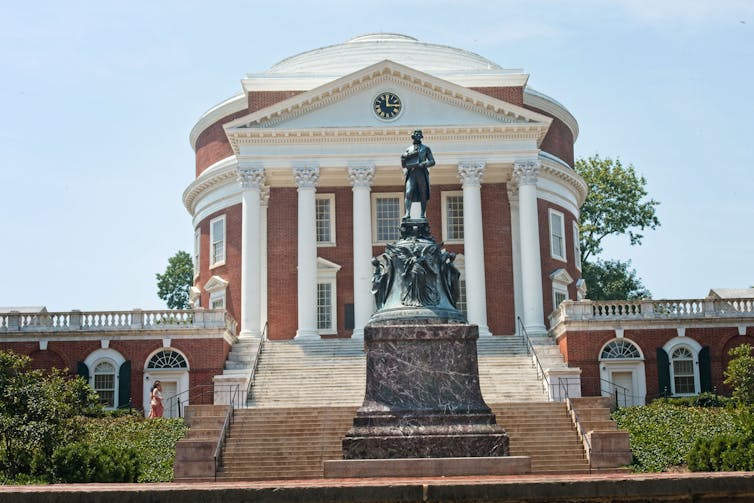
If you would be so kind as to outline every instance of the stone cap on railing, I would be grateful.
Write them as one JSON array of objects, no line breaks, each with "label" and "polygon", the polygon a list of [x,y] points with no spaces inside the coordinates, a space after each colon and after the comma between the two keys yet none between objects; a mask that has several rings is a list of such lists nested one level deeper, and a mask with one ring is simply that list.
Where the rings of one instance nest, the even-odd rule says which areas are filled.
[{"label": "stone cap on railing", "polygon": [[213,328],[224,328],[232,334],[236,335],[236,321],[224,310],[145,310],[136,309],[129,311],[84,311],[24,313],[12,311],[0,313],[0,333],[19,332],[64,332],[87,331],[156,330],[171,330]]},{"label": "stone cap on railing", "polygon": [[588,300],[576,301],[567,300],[562,302],[559,307],[550,317],[552,327],[562,322],[573,321],[634,320],[693,319],[728,318],[754,317],[754,298],[726,299],[705,298],[701,299],[660,300],[646,299],[631,301],[592,301]]}]

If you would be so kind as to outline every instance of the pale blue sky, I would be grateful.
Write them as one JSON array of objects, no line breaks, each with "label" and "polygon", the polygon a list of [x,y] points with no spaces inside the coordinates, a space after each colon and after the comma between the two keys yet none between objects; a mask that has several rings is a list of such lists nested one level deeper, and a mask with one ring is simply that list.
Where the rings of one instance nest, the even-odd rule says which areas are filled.
[{"label": "pale blue sky", "polygon": [[0,214],[0,306],[46,305],[49,310],[159,308],[154,276],[178,249],[192,250],[192,222],[181,201],[181,194],[193,178],[194,161],[187,134],[202,112],[240,91],[240,79],[247,73],[260,73],[281,59],[306,50],[342,42],[361,34],[380,31],[405,33],[425,41],[469,49],[508,68],[522,68],[531,75],[529,85],[565,104],[581,124],[576,154],[620,157],[646,176],[651,196],[660,201],[661,229],[647,233],[642,247],[629,247],[623,239],[609,242],[604,257],[630,259],[655,298],[699,298],[713,288],[754,286],[754,97],[754,2],[747,0],[636,0],[364,2],[329,1],[126,1],[112,2],[3,2],[0,6]]}]

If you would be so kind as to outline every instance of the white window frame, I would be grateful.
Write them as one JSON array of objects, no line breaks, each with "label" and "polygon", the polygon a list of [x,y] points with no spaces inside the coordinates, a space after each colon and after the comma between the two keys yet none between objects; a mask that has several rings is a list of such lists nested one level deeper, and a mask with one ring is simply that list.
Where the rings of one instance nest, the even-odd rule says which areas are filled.
[{"label": "white window frame", "polygon": [[95,381],[94,372],[96,366],[103,362],[107,362],[113,365],[115,369],[115,374],[114,383],[115,387],[114,394],[114,407],[105,407],[106,410],[116,410],[119,402],[119,396],[120,380],[119,382],[120,367],[124,364],[126,360],[117,350],[109,349],[98,349],[89,354],[83,362],[89,370],[89,383],[93,390]]},{"label": "white window frame", "polygon": [[558,268],[549,275],[552,281],[552,290],[553,312],[557,310],[559,305],[557,301],[557,295],[560,294],[565,296],[565,300],[569,300],[570,296],[568,286],[573,283],[573,279],[565,268]]},{"label": "white window frame", "polygon": [[[452,244],[457,243],[461,244],[464,243],[463,232],[464,234],[463,221],[463,191],[442,191],[441,196],[442,222],[442,236],[443,242]],[[460,238],[456,237],[450,237],[448,226],[448,200],[452,197],[461,197],[461,232],[462,236]]]},{"label": "white window frame", "polygon": [[[101,359],[96,362],[92,368],[92,387],[97,393],[99,396],[101,391],[108,391],[112,392],[112,405],[106,405],[101,401],[105,409],[109,409],[111,410],[117,408],[118,401],[118,378],[119,366],[117,366],[115,362],[109,359]],[[112,375],[112,388],[97,388],[97,376],[99,375]],[[100,373],[98,375],[97,369],[101,364],[107,364],[113,369],[111,373]]]},{"label": "white window frame", "polygon": [[[317,285],[326,283],[331,285],[330,291],[331,293],[331,327],[318,329],[319,335],[332,335],[337,334],[338,327],[337,310],[337,274],[341,266],[318,256],[317,261]],[[317,315],[319,312],[318,294],[314,301],[317,307]],[[317,326],[319,327],[319,319],[317,319]]]},{"label": "white window frame", "polygon": [[400,219],[405,213],[404,194],[399,192],[386,192],[374,193],[371,194],[371,206],[372,228],[372,239],[373,245],[382,245],[387,244],[391,240],[378,240],[377,227],[377,199],[397,198],[399,203],[399,218],[398,225],[400,225]]},{"label": "white window frame", "polygon": [[[701,391],[701,386],[699,366],[699,356],[702,346],[696,341],[685,336],[683,337],[677,337],[667,342],[663,347],[668,356],[671,391],[672,396],[693,396],[698,395]],[[690,351],[693,357],[693,361],[694,393],[676,393],[675,372],[673,354],[680,346]]]},{"label": "white window frame", "polygon": [[194,280],[200,275],[201,239],[201,230],[198,226],[195,230],[194,243]]},{"label": "white window frame", "polygon": [[573,230],[574,254],[574,262],[576,267],[580,272],[582,269],[582,263],[581,252],[580,239],[579,226],[577,222],[573,220],[572,225]]},{"label": "white window frame", "polygon": [[[317,235],[317,247],[331,247],[336,246],[336,228],[335,221],[336,217],[335,212],[335,194],[330,193],[328,194],[316,194],[315,198],[317,202],[320,201],[329,201],[329,226],[330,240],[326,241],[320,241]],[[316,211],[316,201],[315,204],[315,219],[317,218]]]},{"label": "white window frame", "polygon": [[[551,257],[561,261],[567,262],[565,226],[565,214],[551,208],[548,211],[548,217]],[[562,255],[557,254],[555,248],[555,235],[553,232],[553,218],[554,214],[560,218],[560,224],[559,228],[560,234]]]},{"label": "white window frame", "polygon": [[[222,215],[211,220],[210,221],[210,232],[209,249],[210,269],[224,265],[226,261],[227,249],[227,236],[226,215]],[[223,241],[222,256],[220,257],[215,257],[214,250],[215,238],[214,233],[215,222],[222,221],[223,236],[222,243]]]},{"label": "white window frame", "polygon": [[[204,284],[204,290],[209,293],[208,308],[211,309],[226,309],[226,293],[229,282],[220,276],[214,275]],[[222,307],[213,308],[213,304],[218,301],[222,301]]]}]

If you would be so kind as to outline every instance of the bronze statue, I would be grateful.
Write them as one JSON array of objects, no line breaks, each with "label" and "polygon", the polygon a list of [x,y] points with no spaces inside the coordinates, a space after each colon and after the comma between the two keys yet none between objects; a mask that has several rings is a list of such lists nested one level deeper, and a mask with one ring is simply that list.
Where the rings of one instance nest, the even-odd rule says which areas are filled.
[{"label": "bronze statue", "polygon": [[405,211],[404,220],[409,219],[410,215],[410,210],[412,202],[419,202],[421,205],[421,219],[426,219],[426,209],[427,201],[430,196],[429,169],[436,164],[430,148],[422,144],[423,135],[421,130],[415,130],[411,137],[413,142],[401,156],[401,164],[405,174]]}]

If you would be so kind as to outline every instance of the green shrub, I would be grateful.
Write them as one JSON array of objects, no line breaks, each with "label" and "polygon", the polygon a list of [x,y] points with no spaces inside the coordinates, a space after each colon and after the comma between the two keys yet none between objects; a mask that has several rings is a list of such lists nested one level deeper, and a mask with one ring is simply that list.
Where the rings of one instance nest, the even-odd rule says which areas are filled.
[{"label": "green shrub", "polygon": [[723,471],[754,470],[754,419],[749,411],[742,411],[737,418],[738,427],[736,432],[731,434],[724,434],[699,438],[694,444],[687,457],[688,466],[691,471]]},{"label": "green shrub", "polygon": [[731,398],[713,393],[709,392],[705,392],[698,395],[681,397],[661,398],[654,401],[664,404],[685,407],[701,407],[705,408],[710,407],[722,407],[731,406],[735,403]]},{"label": "green shrub", "polygon": [[644,472],[653,472],[664,471],[672,467],[686,464],[688,456],[698,439],[726,435],[736,435],[741,429],[741,410],[725,408],[707,408],[671,405],[658,401],[648,406],[623,408],[614,412],[612,417],[618,424],[619,428],[629,432],[634,461],[631,468],[635,471]]},{"label": "green shrub", "polygon": [[83,483],[98,482],[103,483],[126,482],[136,482],[139,474],[139,456],[134,448],[110,445],[96,445],[80,442],[76,442],[56,449],[52,456],[51,464],[54,480],[67,483]]}]

